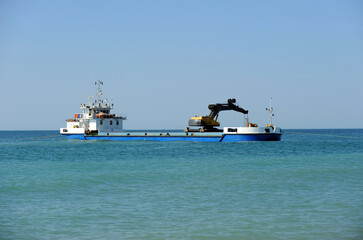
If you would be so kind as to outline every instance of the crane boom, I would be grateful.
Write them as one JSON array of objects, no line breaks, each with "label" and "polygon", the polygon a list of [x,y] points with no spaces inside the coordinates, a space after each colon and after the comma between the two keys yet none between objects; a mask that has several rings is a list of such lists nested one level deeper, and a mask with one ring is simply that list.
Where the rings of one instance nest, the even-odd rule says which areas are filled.
[{"label": "crane boom", "polygon": [[220,111],[231,110],[232,110],[243,113],[244,114],[248,114],[248,110],[246,110],[234,104],[236,101],[236,99],[228,99],[227,104],[223,104],[219,103],[215,104],[210,104],[208,107],[211,112],[210,112],[209,116],[212,120],[213,119],[218,115]]}]

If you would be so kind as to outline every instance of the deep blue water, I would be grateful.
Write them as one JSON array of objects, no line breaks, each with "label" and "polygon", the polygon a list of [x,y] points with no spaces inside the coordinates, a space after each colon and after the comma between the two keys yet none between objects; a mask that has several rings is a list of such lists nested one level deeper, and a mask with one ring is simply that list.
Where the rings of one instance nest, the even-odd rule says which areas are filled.
[{"label": "deep blue water", "polygon": [[280,142],[205,143],[183,142],[128,142],[67,140],[56,131],[0,131],[0,239],[363,239],[363,129],[328,130],[286,130]]}]

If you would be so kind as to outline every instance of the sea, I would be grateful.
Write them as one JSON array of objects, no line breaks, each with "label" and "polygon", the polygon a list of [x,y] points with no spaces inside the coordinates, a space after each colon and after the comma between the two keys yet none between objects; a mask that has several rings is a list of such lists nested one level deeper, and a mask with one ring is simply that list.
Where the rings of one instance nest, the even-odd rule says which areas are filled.
[{"label": "sea", "polygon": [[281,142],[200,143],[196,142],[108,141],[92,141],[68,140],[57,131],[0,131],[0,239],[204,239],[363,239],[363,129],[290,129],[284,131]]}]

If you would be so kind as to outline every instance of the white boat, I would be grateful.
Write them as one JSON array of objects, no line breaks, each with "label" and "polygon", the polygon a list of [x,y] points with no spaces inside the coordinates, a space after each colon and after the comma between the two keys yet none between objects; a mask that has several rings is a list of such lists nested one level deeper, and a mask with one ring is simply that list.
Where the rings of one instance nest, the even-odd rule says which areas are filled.
[{"label": "white boat", "polygon": [[126,115],[121,115],[111,114],[111,110],[115,104],[109,102],[107,99],[101,99],[102,93],[101,85],[103,85],[102,81],[98,80],[95,84],[98,89],[96,97],[89,97],[89,104],[82,103],[80,108],[83,112],[74,114],[74,118],[67,119],[67,128],[60,128],[60,133],[67,136],[72,135],[87,135],[93,133],[93,134],[101,132],[122,132],[123,128],[123,121],[126,120]]},{"label": "white boat", "polygon": [[[116,140],[121,141],[140,140],[163,141],[186,141],[209,142],[230,142],[253,141],[280,141],[282,133],[281,128],[272,125],[273,110],[272,105],[272,98],[270,101],[270,108],[266,108],[269,112],[269,123],[264,127],[258,127],[257,124],[250,123],[248,119],[248,111],[234,104],[237,100],[229,98],[227,103],[219,104],[210,104],[208,107],[211,112],[208,116],[197,116],[190,119],[188,124],[191,128],[187,127],[184,131],[146,131],[148,132],[127,131],[123,130],[123,121],[126,120],[126,116],[122,115],[110,114],[114,104],[105,99],[101,99],[102,91],[101,86],[103,82],[99,80],[94,84],[97,85],[97,97],[89,97],[89,105],[82,103],[80,108],[83,113],[76,113],[73,118],[67,120],[67,128],[60,128],[60,134],[68,136],[69,139],[92,140]],[[217,121],[219,113],[226,110],[233,110],[245,114],[245,126],[235,127],[226,127],[219,129],[220,124]]]}]

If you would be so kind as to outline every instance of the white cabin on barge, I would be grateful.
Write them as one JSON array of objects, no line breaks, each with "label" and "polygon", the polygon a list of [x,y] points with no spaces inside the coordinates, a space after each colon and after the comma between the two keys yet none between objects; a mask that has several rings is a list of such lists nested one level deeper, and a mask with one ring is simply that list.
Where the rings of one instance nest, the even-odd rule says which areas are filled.
[{"label": "white cabin on barge", "polygon": [[82,103],[80,108],[83,112],[79,114],[74,114],[74,118],[67,119],[67,128],[60,128],[60,133],[64,135],[78,135],[87,133],[112,132],[121,132],[123,129],[123,120],[126,120],[126,115],[121,115],[111,114],[111,110],[113,107],[113,103],[109,103],[107,99],[101,99],[102,93],[101,85],[103,85],[102,81],[98,80],[95,84],[98,87],[96,99],[93,102],[93,97],[89,97],[90,102],[89,105]]}]

